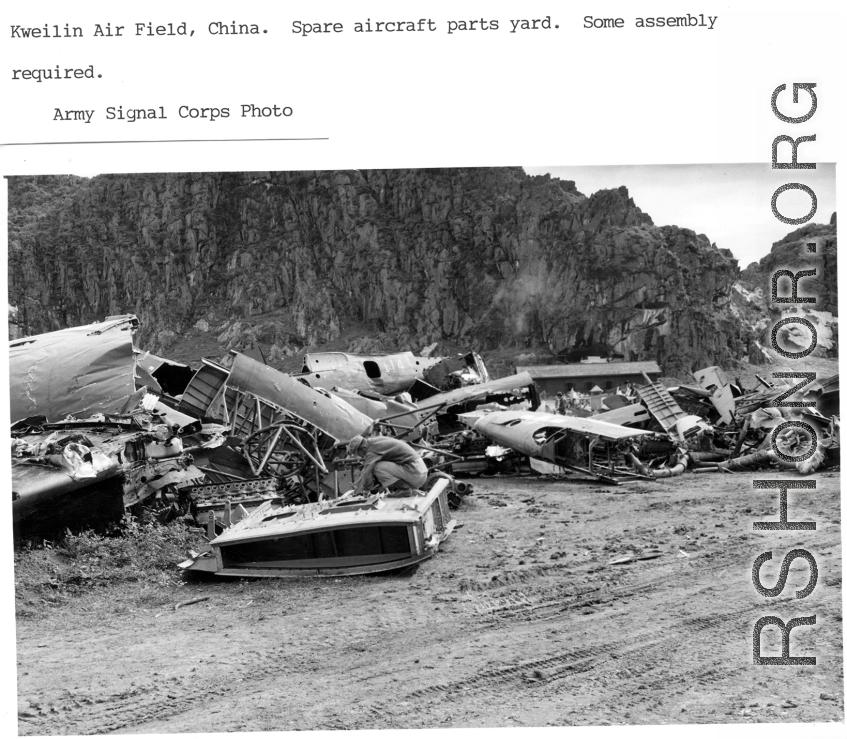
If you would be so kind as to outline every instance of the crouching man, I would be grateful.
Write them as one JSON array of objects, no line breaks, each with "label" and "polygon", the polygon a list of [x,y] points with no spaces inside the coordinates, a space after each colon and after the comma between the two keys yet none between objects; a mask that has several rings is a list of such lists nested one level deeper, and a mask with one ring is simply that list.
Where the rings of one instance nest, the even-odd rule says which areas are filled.
[{"label": "crouching man", "polygon": [[418,489],[425,483],[427,478],[427,467],[418,452],[408,444],[392,437],[380,436],[365,438],[356,435],[349,443],[347,449],[348,456],[358,455],[364,457],[364,466],[360,477],[354,486],[354,494],[359,495],[372,484],[374,477],[383,488],[406,489]]}]

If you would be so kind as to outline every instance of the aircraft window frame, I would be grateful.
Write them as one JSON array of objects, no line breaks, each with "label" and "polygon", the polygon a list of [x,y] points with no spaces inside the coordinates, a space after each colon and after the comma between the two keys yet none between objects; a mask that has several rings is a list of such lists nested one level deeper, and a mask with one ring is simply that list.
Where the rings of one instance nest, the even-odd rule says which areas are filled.
[{"label": "aircraft window frame", "polygon": [[[553,426],[543,426],[532,433],[532,439],[534,443],[543,446],[553,442],[557,442],[568,433],[569,429]],[[541,440],[537,438],[539,434],[547,433],[552,431],[545,439]]]},{"label": "aircraft window frame", "polygon": [[[367,377],[371,379],[382,379],[382,369],[376,361],[372,360],[364,360],[363,364]],[[376,371],[376,374],[373,374],[373,367]]]}]

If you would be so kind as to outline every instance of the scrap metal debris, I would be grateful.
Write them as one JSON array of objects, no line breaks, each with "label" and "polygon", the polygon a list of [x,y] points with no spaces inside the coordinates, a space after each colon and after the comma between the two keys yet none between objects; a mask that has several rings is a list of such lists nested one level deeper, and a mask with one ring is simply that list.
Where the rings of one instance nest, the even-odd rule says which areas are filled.
[{"label": "scrap metal debris", "polygon": [[306,353],[301,374],[295,376],[310,386],[328,389],[339,387],[352,391],[376,392],[387,396],[408,392],[413,399],[420,399],[430,395],[460,387],[488,382],[490,378],[482,358],[474,352],[454,357],[415,356],[410,352],[379,356],[356,355],[339,352]]},{"label": "scrap metal debris", "polygon": [[137,402],[133,395],[136,391],[133,333],[139,324],[134,314],[109,318],[102,322],[29,337],[10,342],[10,413],[13,422],[31,416],[43,416],[49,421],[59,420],[70,414],[83,418],[98,413],[120,413],[131,409]]},{"label": "scrap metal debris", "polygon": [[[312,387],[305,378],[288,375],[241,354],[233,353],[229,367],[206,359],[196,371],[184,364],[137,350],[133,344],[138,318],[126,314],[99,323],[12,342],[13,518],[17,534],[39,534],[116,519],[143,506],[154,508],[163,520],[179,516],[205,528],[211,539],[234,526],[261,505],[304,506],[341,498],[350,487],[362,460],[346,458],[343,448],[353,437],[381,433],[405,438],[415,444],[433,472],[433,481],[444,478],[445,501],[456,507],[473,486],[438,471],[458,456],[437,448],[437,418],[458,403],[484,400],[502,387],[478,389],[489,379],[482,360],[472,353],[459,359],[426,358],[424,370],[436,368],[431,375],[415,371],[405,378],[402,390],[425,378],[435,383],[425,408],[418,408],[407,395],[392,397],[364,389]],[[446,397],[473,384],[477,389],[466,395]],[[392,365],[379,360],[380,372]],[[419,362],[410,353],[403,361]]]},{"label": "scrap metal debris", "polygon": [[382,492],[357,496],[353,495],[301,505],[288,506],[279,501],[268,501],[215,537],[205,547],[180,565],[183,569],[239,577],[299,577],[305,575],[332,577],[380,572],[408,568],[430,559],[456,526],[449,509],[447,494],[450,481],[446,476],[429,479],[423,489],[406,491],[402,494]]},{"label": "scrap metal debris", "polygon": [[838,376],[812,384],[802,397],[809,407],[778,406],[778,399],[791,392],[789,385],[774,385],[761,379],[753,390],[745,390],[738,384],[729,383],[720,367],[708,367],[692,375],[698,384],[667,387],[644,376],[646,384],[608,393],[601,401],[603,409],[589,417],[587,397],[570,390],[565,414],[551,414],[545,410],[532,414],[512,414],[481,410],[459,416],[467,427],[534,460],[533,467],[558,473],[570,468],[609,484],[617,484],[623,479],[675,477],[687,472],[731,472],[767,467],[789,468],[803,474],[840,464],[840,421],[838,417]]},{"label": "scrap metal debris", "polygon": [[178,430],[157,413],[136,409],[131,414],[121,415],[99,414],[81,419],[70,418],[49,424],[44,416],[28,418],[12,426],[13,524],[19,528],[34,531],[60,529],[81,520],[94,521],[119,517],[124,510],[153,497],[166,506],[186,504],[184,489],[203,478],[203,473],[193,465],[191,455],[185,452]]},{"label": "scrap metal debris", "polygon": [[[432,358],[432,346],[417,357],[410,352],[376,357],[327,352],[306,355],[302,373],[291,376],[235,351],[222,363],[204,359],[198,368],[140,351],[133,345],[139,319],[123,314],[98,323],[12,341],[10,348],[12,431],[13,520],[17,533],[38,532],[115,519],[142,506],[154,508],[163,521],[178,516],[205,530],[211,546],[193,554],[186,567],[228,574],[260,574],[376,571],[427,558],[453,528],[446,506],[458,507],[474,486],[455,476],[513,474],[530,469],[583,475],[606,484],[707,472],[729,473],[767,467],[791,468],[801,475],[840,464],[839,376],[799,386],[792,400],[803,400],[803,407],[779,404],[793,391],[788,383],[759,380],[751,390],[729,381],[720,366],[707,367],[692,374],[693,384],[668,385],[650,380],[604,392],[560,394],[553,414],[527,372],[493,379],[477,353]],[[413,445],[431,472],[424,488],[400,503],[376,488],[360,499],[348,496],[363,461],[343,449],[353,437],[389,435]],[[312,539],[289,539],[296,521],[332,522],[332,526],[308,524]]]}]

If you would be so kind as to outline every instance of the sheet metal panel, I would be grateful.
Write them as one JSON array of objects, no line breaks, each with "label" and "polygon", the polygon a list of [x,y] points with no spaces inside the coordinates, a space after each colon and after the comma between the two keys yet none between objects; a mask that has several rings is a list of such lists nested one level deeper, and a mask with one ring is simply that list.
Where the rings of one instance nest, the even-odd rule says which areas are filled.
[{"label": "sheet metal panel", "polygon": [[634,403],[599,414],[593,417],[596,420],[623,426],[628,426],[639,423],[649,421],[651,417],[646,407],[639,403]]},{"label": "sheet metal panel", "polygon": [[139,373],[145,372],[162,388],[165,393],[171,396],[182,395],[196,372],[189,365],[153,355],[148,351],[136,357],[136,368]]},{"label": "sheet metal panel", "polygon": [[143,366],[149,373],[153,374],[159,370],[162,366],[168,366],[183,370],[191,371],[190,365],[154,355],[148,351],[143,352],[145,353],[139,355],[136,360],[138,364]]},{"label": "sheet metal panel", "polygon": [[480,399],[492,394],[507,392],[513,389],[524,388],[533,384],[533,380],[529,372],[524,372],[480,384],[467,386],[433,396],[420,401],[416,405],[420,411],[430,410],[442,406],[448,406],[471,400]]},{"label": "sheet metal panel", "polygon": [[358,393],[335,387],[331,394],[340,398],[372,419],[377,420],[388,417],[392,419],[387,423],[398,425],[398,430],[402,430],[401,426],[415,426],[425,414],[419,412],[415,405],[403,403],[389,398],[378,400],[364,396]]},{"label": "sheet metal panel", "polygon": [[49,421],[58,421],[70,414],[80,417],[88,417],[96,413],[119,413],[124,409],[127,399],[135,390],[135,359],[133,349],[133,329],[138,323],[134,314],[112,318],[100,323],[86,325],[10,341],[10,413],[12,423],[32,415],[45,415]]},{"label": "sheet metal panel", "polygon": [[670,394],[664,386],[658,383],[652,383],[648,385],[635,387],[635,392],[646,407],[666,432],[670,432],[676,423],[687,415]]},{"label": "sheet metal panel", "polygon": [[322,387],[329,390],[336,386],[351,390],[375,391],[386,396],[405,391],[417,380],[421,379],[425,370],[441,360],[417,357],[410,352],[399,353],[387,355],[357,355],[334,352],[306,354],[304,358],[304,368],[308,372],[302,376],[312,387]]},{"label": "sheet metal panel", "polygon": [[503,445],[533,456],[538,455],[545,442],[539,444],[532,436],[543,428],[565,429],[590,436],[595,436],[605,440],[615,441],[626,438],[648,435],[650,432],[633,429],[589,418],[572,417],[555,414],[520,411],[497,411],[485,415],[479,418],[474,425],[475,430]]},{"label": "sheet metal panel", "polygon": [[197,371],[185,391],[182,399],[176,408],[181,412],[199,418],[204,416],[213,415],[210,407],[227,379],[228,371],[224,368],[204,360],[203,364]]},{"label": "sheet metal panel", "polygon": [[372,420],[339,397],[326,395],[299,382],[290,376],[240,354],[236,354],[227,383],[229,388],[253,395],[288,412],[312,425],[338,441],[346,442],[355,436],[363,434],[372,425]]}]

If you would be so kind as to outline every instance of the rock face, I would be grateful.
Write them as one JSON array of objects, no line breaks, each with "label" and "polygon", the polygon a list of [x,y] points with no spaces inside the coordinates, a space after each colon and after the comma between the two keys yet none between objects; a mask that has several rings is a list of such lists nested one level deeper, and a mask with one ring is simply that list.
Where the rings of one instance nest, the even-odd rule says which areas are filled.
[{"label": "rock face", "polygon": [[[817,300],[814,309],[838,315],[837,290],[837,246],[836,217],[834,213],[829,224],[808,224],[790,233],[772,245],[771,252],[758,262],[751,263],[740,275],[744,283],[770,284],[771,275],[780,269],[788,269],[794,272],[801,270],[816,269],[817,275],[801,278],[798,294],[802,296],[814,296]],[[789,280],[786,276],[780,284],[780,295],[788,296],[790,292]],[[772,306],[769,288],[765,294],[768,306]]]},{"label": "rock face", "polygon": [[[772,246],[771,252],[758,262],[751,263],[741,274],[739,291],[756,291],[757,296],[747,295],[751,305],[757,302],[760,318],[750,325],[759,345],[770,345],[769,330],[778,319],[795,316],[811,323],[816,328],[817,346],[813,356],[838,357],[837,245],[836,218],[834,213],[829,224],[808,224],[790,233]],[[815,297],[817,303],[796,305],[773,303],[771,285],[772,276],[780,269],[787,269],[794,273],[804,270],[816,269],[816,275],[801,277],[798,284],[798,297]],[[810,331],[793,324],[780,340],[785,350],[798,352],[811,344]],[[791,297],[791,280],[787,275],[779,279],[779,297]],[[762,358],[767,359],[772,350],[764,349]]]},{"label": "rock face", "polygon": [[753,335],[733,311],[731,301],[739,270],[729,251],[718,249],[704,236],[676,226],[656,227],[622,188],[583,196],[572,182],[527,175],[518,168],[131,175],[102,175],[92,179],[14,178],[10,180],[10,299],[21,331],[30,334],[132,311],[142,320],[141,346],[163,352],[189,328],[216,336],[222,348],[256,344],[272,361],[295,351],[341,339],[354,324],[387,338],[383,349],[420,349],[438,340],[484,351],[502,347],[540,347],[562,359],[613,354],[632,360],[656,359],[666,371],[687,371],[711,364],[728,364],[746,354]]}]

